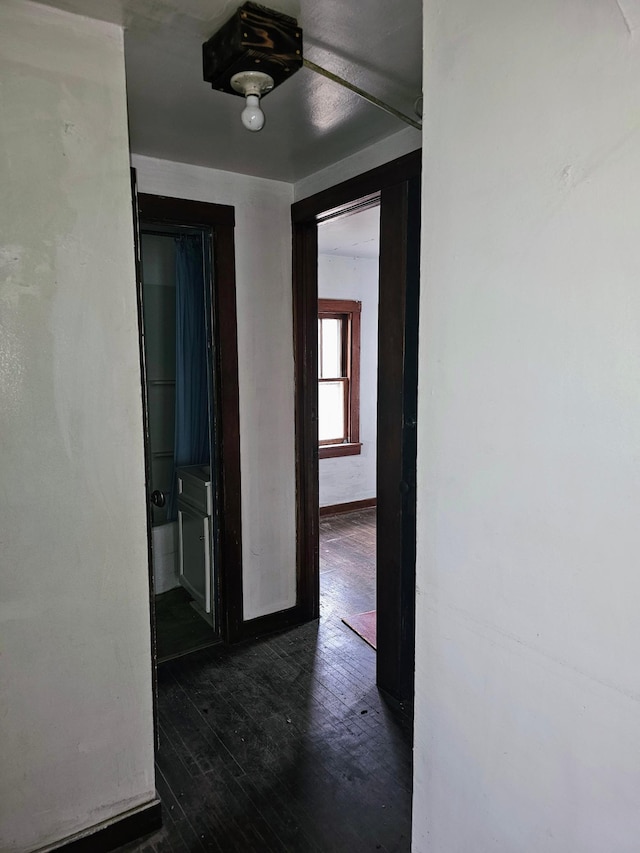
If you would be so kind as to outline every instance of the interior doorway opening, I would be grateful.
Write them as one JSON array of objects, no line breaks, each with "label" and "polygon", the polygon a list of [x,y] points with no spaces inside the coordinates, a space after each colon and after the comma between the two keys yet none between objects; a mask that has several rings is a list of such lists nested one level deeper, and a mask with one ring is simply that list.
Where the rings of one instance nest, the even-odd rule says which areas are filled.
[{"label": "interior doorway opening", "polygon": [[374,198],[371,203],[318,223],[318,461],[320,529],[320,615],[332,614],[376,650],[376,482],[378,334],[378,290],[380,215],[379,201]]},{"label": "interior doorway opening", "polygon": [[212,485],[215,476],[214,393],[212,358],[214,345],[208,307],[212,286],[210,248],[205,228],[140,223],[141,297],[149,446],[152,554],[157,657],[160,662],[215,643],[219,637],[218,569],[216,556],[219,552],[217,513]]},{"label": "interior doorway opening", "polygon": [[[158,660],[175,657],[221,639],[232,642],[240,635],[242,618],[242,559],[238,381],[233,207],[145,194],[137,194],[133,175],[135,228],[146,479],[150,602],[152,621],[152,666],[155,680]],[[177,600],[161,601],[163,595]],[[159,634],[168,627],[168,636]]]},{"label": "interior doorway opening", "polygon": [[421,155],[418,151],[292,205],[294,236],[294,331],[296,366],[296,462],[298,554],[298,605],[307,618],[317,618],[320,612],[319,495],[320,418],[319,407],[318,286],[319,229],[322,223],[379,203],[380,216],[377,435],[376,472],[377,531],[376,544],[376,684],[397,700],[413,698],[415,601],[417,368],[419,277]]}]

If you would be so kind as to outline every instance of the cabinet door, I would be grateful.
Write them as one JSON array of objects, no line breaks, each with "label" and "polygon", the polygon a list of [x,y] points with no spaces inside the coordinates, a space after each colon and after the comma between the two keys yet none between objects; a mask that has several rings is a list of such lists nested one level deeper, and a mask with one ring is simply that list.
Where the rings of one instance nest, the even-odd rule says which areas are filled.
[{"label": "cabinet door", "polygon": [[210,519],[190,510],[183,504],[178,511],[179,539],[179,579],[181,584],[193,597],[200,606],[208,613],[212,613],[212,596],[210,523]]}]

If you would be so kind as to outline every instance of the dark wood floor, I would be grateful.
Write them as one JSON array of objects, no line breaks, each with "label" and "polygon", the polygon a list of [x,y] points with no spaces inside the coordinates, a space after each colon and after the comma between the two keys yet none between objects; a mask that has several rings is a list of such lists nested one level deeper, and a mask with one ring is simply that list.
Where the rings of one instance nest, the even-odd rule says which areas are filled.
[{"label": "dark wood floor", "polygon": [[408,851],[410,847],[411,775],[411,719],[408,709],[385,701],[375,687],[375,652],[340,621],[341,616],[375,607],[372,543],[375,539],[374,510],[321,520],[322,618],[317,621],[268,639],[230,648],[214,647],[159,666],[159,713],[161,746],[157,758],[157,788],[163,804],[164,828],[146,840],[122,850],[162,853],[191,851],[325,853],[332,851]]},{"label": "dark wood floor", "polygon": [[320,560],[321,612],[323,620],[340,619],[348,615],[374,610],[376,606],[375,578],[376,510],[374,508],[320,519]]},{"label": "dark wood floor", "polygon": [[192,598],[181,586],[155,596],[156,638],[158,660],[162,661],[177,657],[183,654],[212,645],[216,640],[213,629],[196,611],[192,606]]}]

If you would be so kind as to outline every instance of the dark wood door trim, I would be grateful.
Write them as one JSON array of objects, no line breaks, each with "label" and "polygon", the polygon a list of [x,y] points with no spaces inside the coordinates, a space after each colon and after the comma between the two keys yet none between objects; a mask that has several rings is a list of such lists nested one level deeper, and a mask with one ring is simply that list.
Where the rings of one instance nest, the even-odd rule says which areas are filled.
[{"label": "dark wood door trim", "polygon": [[220,621],[222,637],[227,643],[241,639],[243,603],[239,401],[234,231],[234,207],[148,194],[138,194],[139,218],[146,223],[204,227],[212,235],[212,261],[211,326],[214,342],[214,376],[216,405],[214,415],[217,445],[214,449],[218,460],[218,474],[216,485],[219,507],[219,551],[218,574],[221,608]]},{"label": "dark wood door trim", "polygon": [[146,221],[162,223],[212,227],[223,225],[233,226],[235,222],[235,210],[233,206],[216,204],[173,197],[139,193],[139,208],[140,218]]},{"label": "dark wood door trim", "polygon": [[319,617],[319,519],[317,390],[318,371],[317,348],[317,225],[315,221],[296,221],[293,232],[293,302],[294,324],[296,473],[297,585],[297,604],[306,620]]},{"label": "dark wood door trim", "polygon": [[241,491],[239,398],[237,326],[235,272],[234,230],[233,224],[223,224],[214,229],[214,291],[216,298],[213,304],[213,322],[214,336],[217,342],[218,414],[221,510],[219,519],[220,549],[219,582],[223,624],[223,640],[234,642],[241,638],[243,618]]},{"label": "dark wood door trim", "polygon": [[155,749],[159,749],[157,658],[157,644],[156,613],[153,604],[155,593],[155,582],[153,570],[152,512],[149,496],[149,485],[151,481],[150,432],[149,427],[146,359],[144,339],[140,228],[136,169],[130,168],[134,237],[134,252],[136,283],[136,294],[138,317],[138,330],[141,388],[143,437],[146,496],[147,550],[150,603],[150,631],[151,645],[152,691]]},{"label": "dark wood door trim", "polygon": [[[378,340],[378,399],[385,401],[378,409],[377,479],[378,483],[377,528],[384,534],[376,537],[377,646],[377,683],[399,699],[413,695],[415,607],[417,366],[419,287],[420,187],[418,177],[409,181],[383,189],[381,196],[379,316],[384,317],[384,326],[380,325]],[[400,281],[405,283],[404,287],[393,286]]]},{"label": "dark wood door trim", "polygon": [[[405,383],[417,385],[417,374],[408,376],[403,363],[404,344],[411,343],[417,349],[417,324],[414,340],[406,339],[404,325],[410,309],[400,284],[414,271],[407,253],[407,240],[419,233],[420,223],[409,223],[408,205],[419,183],[421,152],[416,151],[397,160],[292,205],[293,239],[293,290],[296,409],[296,494],[298,609],[308,620],[319,616],[318,492],[317,353],[317,224],[332,215],[340,215],[364,199],[381,198],[381,234],[385,257],[381,262],[380,279],[381,299],[393,304],[394,322],[401,325],[395,330],[394,343],[399,347],[394,364],[396,384],[401,376],[399,390],[391,386],[391,373],[384,379],[379,393],[392,395],[388,414],[396,419],[392,433],[397,446],[393,452],[394,464],[384,465],[378,475],[378,514],[382,494],[386,494],[388,510],[382,509],[394,519],[394,547],[400,549],[390,564],[379,562],[378,576],[382,575],[382,591],[391,590],[393,596],[382,618],[383,641],[378,647],[379,684],[399,698],[411,696],[414,652],[415,533],[408,537],[406,523],[410,518],[411,499],[399,491],[406,478],[415,480],[415,453],[411,475],[411,456],[402,427]],[[378,405],[378,436],[382,435],[380,419],[386,417],[388,403]],[[414,554],[410,570],[399,571],[397,566],[411,562],[411,548]],[[413,321],[417,319],[417,293],[416,288]]]},{"label": "dark wood door trim", "polygon": [[368,197],[378,195],[383,188],[408,180],[421,172],[421,148],[388,163],[294,203],[292,207],[292,221],[301,223],[334,217],[342,212],[342,208],[353,207],[354,202],[362,202],[366,205],[369,201]]}]

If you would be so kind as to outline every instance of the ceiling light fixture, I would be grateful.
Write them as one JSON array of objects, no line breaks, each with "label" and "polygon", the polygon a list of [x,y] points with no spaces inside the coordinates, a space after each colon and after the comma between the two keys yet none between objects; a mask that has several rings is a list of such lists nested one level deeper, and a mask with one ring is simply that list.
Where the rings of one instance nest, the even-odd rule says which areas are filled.
[{"label": "ceiling light fixture", "polygon": [[246,104],[241,114],[243,125],[251,131],[260,131],[266,122],[260,104],[260,99],[303,66],[346,88],[387,113],[420,130],[421,123],[339,76],[303,58],[302,31],[294,17],[264,7],[252,2],[245,2],[234,14],[203,46],[203,79],[218,91],[245,96]]},{"label": "ceiling light fixture", "polygon": [[245,96],[246,105],[241,114],[241,119],[244,127],[253,132],[260,131],[264,125],[265,119],[264,114],[260,107],[260,98],[274,88],[274,80],[268,73],[256,71],[242,71],[233,75],[230,79],[230,86],[237,92]]}]

